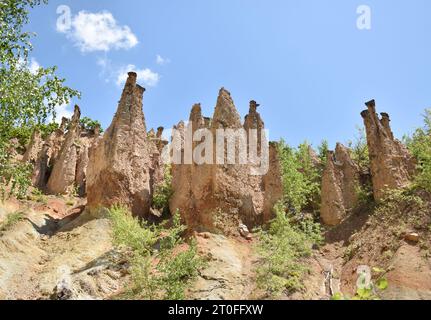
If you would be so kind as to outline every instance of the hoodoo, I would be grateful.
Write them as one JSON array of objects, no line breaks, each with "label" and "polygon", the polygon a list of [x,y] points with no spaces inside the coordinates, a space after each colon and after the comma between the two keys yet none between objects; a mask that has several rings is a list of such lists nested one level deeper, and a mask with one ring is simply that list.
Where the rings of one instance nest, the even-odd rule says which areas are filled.
[{"label": "hoodoo", "polygon": [[361,113],[365,123],[370,160],[374,196],[376,200],[381,200],[384,195],[386,190],[401,188],[407,185],[410,181],[415,172],[416,164],[415,160],[404,145],[398,140],[394,138],[393,132],[390,127],[390,119],[388,113],[382,113],[380,120],[376,112],[375,100],[372,100],[366,103],[367,109]]},{"label": "hoodoo", "polygon": [[150,155],[151,146],[147,134],[143,110],[142,100],[145,89],[137,84],[137,74],[130,71],[119,103],[117,111],[111,124],[104,134],[89,151],[89,161],[87,171],[87,195],[89,208],[102,207],[109,207],[115,204],[121,204],[127,206],[135,216],[145,217],[149,216],[152,195],[151,178],[151,172],[154,172]]},{"label": "hoodoo", "polygon": [[46,187],[48,193],[53,194],[64,194],[70,191],[71,188],[74,188],[78,158],[78,149],[79,149],[77,141],[79,141],[81,131],[80,118],[81,113],[79,107],[75,105],[74,113],[63,143],[56,159]]},{"label": "hoodoo", "polygon": [[357,189],[359,185],[359,168],[355,162],[350,158],[349,150],[341,144],[337,144],[335,152],[329,150],[327,157],[327,163],[322,175],[322,184],[321,195],[322,199],[321,206],[321,217],[324,223],[333,226],[339,224],[350,212],[357,205]]},{"label": "hoodoo", "polygon": [[[237,231],[239,225],[243,223],[250,227],[262,224],[270,219],[273,206],[282,196],[280,172],[272,172],[279,169],[275,148],[270,148],[268,160],[261,156],[261,161],[271,162],[270,172],[262,175],[251,175],[251,163],[242,164],[237,157],[235,164],[222,164],[216,161],[218,155],[213,155],[211,164],[182,163],[173,165],[173,195],[170,202],[171,213],[179,210],[190,229],[221,231],[229,234]],[[264,126],[263,121],[257,111],[257,103],[252,101],[250,105],[250,111],[243,124],[229,92],[222,87],[219,93],[213,119],[203,118],[200,104],[194,105],[190,114],[189,125],[194,133],[199,129],[206,129],[210,131],[214,140],[220,130],[238,130],[246,135],[250,129],[262,130]],[[186,139],[188,127],[181,123],[176,127],[182,139]],[[249,145],[243,146],[235,143],[234,154],[238,157],[239,149],[244,146],[247,151]],[[192,145],[192,150],[196,151],[196,140]],[[228,152],[225,144],[222,156]],[[213,150],[215,154],[217,149],[215,140]],[[248,139],[243,139],[243,143],[247,144]],[[183,147],[182,156],[186,153]]]}]

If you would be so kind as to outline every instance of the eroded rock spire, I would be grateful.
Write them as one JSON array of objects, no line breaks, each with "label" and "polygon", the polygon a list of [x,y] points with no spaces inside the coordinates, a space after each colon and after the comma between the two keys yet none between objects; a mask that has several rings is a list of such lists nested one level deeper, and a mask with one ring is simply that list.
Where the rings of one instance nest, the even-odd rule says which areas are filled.
[{"label": "eroded rock spire", "polygon": [[331,151],[328,152],[326,165],[322,175],[321,204],[321,218],[326,225],[336,226],[355,208],[358,200],[357,195],[357,189],[359,186],[359,181],[360,175],[359,168],[355,162],[351,159],[349,151],[344,145],[338,143],[335,152]]},{"label": "eroded rock spire", "polygon": [[[216,155],[212,163],[196,164],[195,162],[188,164],[174,164],[172,168],[173,176],[173,195],[170,202],[171,213],[178,210],[191,230],[197,230],[220,231],[226,234],[237,233],[239,225],[245,224],[250,228],[270,220],[272,216],[272,209],[275,203],[282,198],[281,176],[275,146],[269,150],[269,159],[265,160],[271,163],[271,170],[265,175],[255,176],[251,175],[251,163],[240,164],[237,159],[236,164],[220,163],[215,161]],[[200,104],[195,104],[192,108],[190,115],[190,122],[193,126],[193,132],[200,128],[209,129],[214,141],[218,131],[237,130],[246,135],[249,129],[263,129],[264,125],[257,111],[257,103],[252,101],[250,105],[250,111],[243,125],[230,93],[223,87],[219,92],[213,118],[203,118]],[[184,141],[188,129],[181,124],[176,127],[182,130],[178,133]],[[192,145],[193,152],[200,143],[196,141]],[[248,140],[244,139],[238,143],[246,142],[244,148],[248,149]],[[237,143],[234,148],[237,155],[240,147]],[[226,152],[226,145],[223,146],[222,157]],[[214,142],[213,152],[218,152]]]},{"label": "eroded rock spire", "polygon": [[72,190],[69,190],[74,187],[78,157],[78,149],[79,147],[77,143],[80,137],[81,128],[80,125],[80,120],[81,112],[79,107],[75,105],[73,116],[60,151],[54,165],[47,184],[47,192],[51,194],[64,194]]},{"label": "eroded rock spire", "polygon": [[366,128],[368,149],[369,149],[370,162],[374,196],[376,200],[380,200],[384,195],[386,190],[400,188],[406,186],[410,181],[415,171],[416,164],[414,159],[404,145],[399,140],[395,139],[390,126],[390,119],[388,113],[382,113],[381,119],[377,116],[375,102],[376,101],[372,100],[366,103],[367,109],[361,113]]},{"label": "eroded rock spire", "polygon": [[130,72],[127,79],[117,111],[110,126],[88,154],[90,159],[87,170],[87,187],[88,207],[92,208],[101,206],[109,207],[115,204],[121,204],[127,206],[135,216],[148,217],[150,209],[152,196],[151,179],[151,164],[150,151],[142,105],[143,94],[145,89],[136,83],[137,73]]}]

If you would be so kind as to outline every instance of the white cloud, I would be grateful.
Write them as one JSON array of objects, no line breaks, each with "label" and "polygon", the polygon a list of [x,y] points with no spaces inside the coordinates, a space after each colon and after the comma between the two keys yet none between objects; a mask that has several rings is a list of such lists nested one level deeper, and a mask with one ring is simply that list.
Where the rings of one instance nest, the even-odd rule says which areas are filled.
[{"label": "white cloud", "polygon": [[136,72],[138,76],[137,80],[138,82],[150,87],[155,87],[158,83],[160,79],[160,75],[147,68],[139,69],[135,65],[129,64],[129,65],[119,68],[116,79],[116,83],[119,87],[126,82],[128,76],[128,72],[132,71]]},{"label": "white cloud", "polygon": [[26,69],[28,69],[32,74],[36,74],[41,66],[40,65],[35,58],[30,58],[30,61],[27,61],[22,58],[20,58],[18,62],[20,67]]},{"label": "white cloud", "polygon": [[170,63],[170,60],[166,58],[164,58],[158,54],[156,57],[156,63],[159,65],[164,65]]},{"label": "white cloud", "polygon": [[120,26],[110,12],[106,11],[95,13],[81,11],[71,19],[70,28],[57,27],[57,31],[61,33],[65,33],[68,38],[72,40],[77,47],[83,52],[105,51],[106,52],[112,49],[130,49],[138,44],[138,40],[131,30],[128,26]]},{"label": "white cloud", "polygon": [[125,65],[117,65],[112,62],[109,58],[105,57],[99,57],[97,60],[97,65],[101,66],[101,71],[99,76],[103,78],[107,82],[114,82],[117,86],[121,87],[127,81],[128,73],[132,71],[137,73],[138,76],[137,81],[145,86],[154,87],[159,83],[161,76],[157,73],[148,68],[140,68],[135,65],[131,64]]},{"label": "white cloud", "polygon": [[41,66],[40,65],[35,58],[31,58],[30,61],[29,65],[28,66],[29,71],[33,74],[36,74]]},{"label": "white cloud", "polygon": [[[68,108],[71,107],[67,104],[63,104],[65,105],[62,105],[55,107],[56,116],[55,121],[56,123],[61,124],[62,118],[64,117],[70,119],[73,115],[73,110],[69,110]],[[48,123],[52,122],[52,117],[49,117],[47,120]]]}]

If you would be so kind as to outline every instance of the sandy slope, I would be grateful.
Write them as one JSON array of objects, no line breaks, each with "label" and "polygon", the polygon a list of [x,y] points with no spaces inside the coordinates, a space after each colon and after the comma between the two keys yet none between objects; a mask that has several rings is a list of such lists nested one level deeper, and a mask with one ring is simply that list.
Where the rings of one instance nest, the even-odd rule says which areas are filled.
[{"label": "sandy slope", "polygon": [[121,286],[121,269],[113,265],[115,256],[111,242],[109,221],[105,219],[90,219],[84,214],[75,219],[67,215],[62,219],[55,219],[49,213],[29,209],[25,211],[26,219],[18,223],[0,237],[0,297],[6,299],[45,299],[50,297],[59,298],[65,297],[75,299],[100,299],[107,298],[118,291]]}]

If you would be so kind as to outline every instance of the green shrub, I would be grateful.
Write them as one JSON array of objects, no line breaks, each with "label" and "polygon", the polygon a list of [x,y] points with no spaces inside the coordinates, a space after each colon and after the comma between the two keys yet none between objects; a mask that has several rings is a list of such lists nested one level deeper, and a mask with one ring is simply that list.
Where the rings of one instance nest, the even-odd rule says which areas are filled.
[{"label": "green shrub", "polygon": [[182,225],[178,212],[173,218],[171,228],[165,228],[165,224],[161,226],[150,226],[132,217],[128,210],[121,207],[112,207],[109,215],[112,221],[114,243],[118,246],[127,248],[131,251],[130,268],[132,284],[124,297],[138,299],[166,299],[170,300],[185,299],[185,290],[189,284],[198,275],[198,270],[202,265],[202,260],[197,254],[197,247],[195,242],[193,241],[181,250],[180,246],[185,245],[184,241],[181,236],[186,228]]},{"label": "green shrub", "polygon": [[359,275],[358,279],[358,283],[360,286],[356,291],[355,295],[351,298],[344,295],[340,292],[334,295],[330,300],[380,300],[380,294],[387,289],[389,285],[387,280],[385,276],[387,272],[378,268],[373,268],[371,274],[373,279],[367,284],[367,275],[364,273]]},{"label": "green shrub", "polygon": [[130,248],[135,255],[142,255],[144,256],[153,254],[153,248],[158,239],[159,235],[155,228],[147,226],[144,222],[140,222],[138,218],[134,218],[128,210],[122,207],[115,206],[109,211],[109,215],[112,222],[114,244]]},{"label": "green shrub", "polygon": [[[163,251],[172,250],[183,242],[181,237],[182,237],[187,227],[181,223],[181,218],[178,210],[174,216],[173,215],[172,221],[172,225],[169,229],[169,232],[164,232],[160,240],[160,250]],[[165,224],[163,224],[159,227],[164,227]]]},{"label": "green shrub", "polygon": [[326,164],[327,162],[327,157],[329,149],[329,144],[327,140],[323,140],[319,146],[318,147],[319,157],[321,164],[322,169]]},{"label": "green shrub", "polygon": [[293,292],[303,288],[302,280],[308,269],[302,259],[310,256],[312,252],[312,244],[321,242],[320,228],[315,225],[307,226],[304,232],[304,225],[301,226],[293,223],[291,218],[286,215],[284,206],[280,203],[275,206],[276,218],[270,222],[269,229],[265,231],[260,229],[258,236],[259,241],[256,248],[260,258],[259,264],[257,268],[257,284],[260,289],[264,290],[267,295],[271,297],[276,297],[285,292]]},{"label": "green shrub", "polygon": [[[399,219],[403,217],[406,213],[410,211],[416,215],[410,215],[413,219],[417,215],[421,214],[423,210],[426,210],[426,206],[423,199],[418,195],[415,192],[413,188],[406,188],[404,189],[387,190],[383,199],[379,203],[374,212],[374,216],[380,218],[387,218],[391,220],[395,220],[401,222]],[[406,219],[402,220],[409,220],[409,215]]]},{"label": "green shrub", "polygon": [[313,166],[308,150],[309,145],[306,143],[301,144],[298,149],[290,148],[282,139],[278,145],[278,151],[281,167],[284,198],[284,202],[291,213],[298,213],[307,206],[318,207],[320,200],[320,175],[318,169]]},{"label": "green shrub", "polygon": [[164,171],[164,179],[162,183],[156,186],[153,195],[152,200],[152,204],[153,208],[158,209],[161,213],[168,214],[169,212],[169,201],[171,197],[173,192],[172,187],[172,182],[171,167],[168,165],[166,165]]},{"label": "green shrub", "polygon": [[424,127],[416,130],[412,137],[405,137],[405,142],[407,146],[412,153],[416,158],[418,162],[418,173],[415,179],[415,182],[417,186],[431,192],[431,109],[425,110],[424,121]]},{"label": "green shrub", "polygon": [[308,142],[304,142],[298,147],[297,154],[297,160],[299,164],[300,169],[299,169],[303,176],[305,181],[306,189],[307,194],[305,207],[318,211],[320,207],[321,197],[321,181],[322,167],[313,162],[310,153],[311,146]]},{"label": "green shrub", "polygon": [[99,127],[102,134],[103,130],[99,121],[91,119],[92,118],[86,117],[84,117],[80,119],[80,123],[81,127],[85,129],[85,130],[94,131],[96,127]]},{"label": "green shrub", "polygon": [[192,241],[188,249],[175,254],[172,250],[162,250],[160,253],[160,261],[157,266],[157,270],[159,274],[158,281],[160,287],[164,289],[164,299],[173,300],[181,300],[185,298],[184,292],[191,280],[197,278],[199,269],[202,265],[202,261],[198,256],[196,243]]},{"label": "green shrub", "polygon": [[[300,212],[305,209],[312,209],[316,212],[320,205],[320,190],[322,166],[314,164],[309,151],[310,145],[306,142],[300,145],[297,149],[289,147],[282,139],[278,145],[278,152],[280,161],[284,196],[282,201],[276,205],[274,209],[276,216],[274,220],[270,222],[268,230],[260,230],[258,236],[259,240],[256,249],[261,259],[257,268],[257,284],[268,296],[276,297],[281,294],[300,290],[303,286],[302,282],[307,269],[303,259],[311,255],[313,245],[320,245],[323,241],[320,224],[314,222],[313,217],[308,217]],[[319,150],[321,155],[326,154],[327,148],[327,143],[323,142]]]},{"label": "green shrub", "polygon": [[370,168],[370,164],[368,147],[365,128],[357,126],[357,134],[354,141],[349,141],[348,144],[351,154],[350,154],[353,161],[355,161],[361,170],[364,171]]},{"label": "green shrub", "polygon": [[371,184],[367,184],[363,185],[360,185],[356,186],[356,192],[358,201],[357,202],[357,208],[361,207],[362,208],[371,208],[374,203],[374,196],[372,186]]}]

